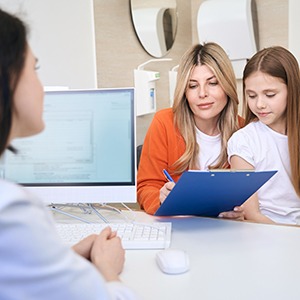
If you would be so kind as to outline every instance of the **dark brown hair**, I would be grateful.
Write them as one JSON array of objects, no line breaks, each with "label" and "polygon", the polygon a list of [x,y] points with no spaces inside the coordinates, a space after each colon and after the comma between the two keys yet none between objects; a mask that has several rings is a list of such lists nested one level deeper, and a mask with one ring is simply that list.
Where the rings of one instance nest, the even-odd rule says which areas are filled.
[{"label": "dark brown hair", "polygon": [[27,48],[26,34],[26,28],[23,22],[16,17],[7,13],[0,9],[0,131],[1,129],[0,138],[0,156],[7,147],[8,140],[12,124],[13,96],[22,70],[24,65]]}]

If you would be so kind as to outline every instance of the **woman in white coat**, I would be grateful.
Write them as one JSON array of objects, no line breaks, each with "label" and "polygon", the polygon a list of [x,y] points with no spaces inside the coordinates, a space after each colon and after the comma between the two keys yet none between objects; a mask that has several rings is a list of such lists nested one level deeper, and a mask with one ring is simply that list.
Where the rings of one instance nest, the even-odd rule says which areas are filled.
[{"label": "woman in white coat", "polygon": [[[0,264],[1,268],[0,277],[0,299],[31,299],[56,299],[71,300],[81,299],[135,299],[134,293],[120,281],[119,275],[123,268],[125,255],[120,240],[110,228],[105,229],[98,235],[91,235],[77,244],[71,249],[63,244],[56,232],[52,216],[41,201],[16,184],[0,179]],[[5,12],[0,9],[0,156],[7,150],[16,152],[11,145],[12,139],[30,136],[40,132],[45,128],[42,118],[43,106],[43,88],[36,73],[36,65],[37,61],[27,42],[26,35],[26,28],[21,20]]]}]

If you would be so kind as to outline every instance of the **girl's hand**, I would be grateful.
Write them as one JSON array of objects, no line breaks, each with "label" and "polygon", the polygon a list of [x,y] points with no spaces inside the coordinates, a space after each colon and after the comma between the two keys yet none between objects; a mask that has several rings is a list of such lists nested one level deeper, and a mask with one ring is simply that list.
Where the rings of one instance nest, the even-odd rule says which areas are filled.
[{"label": "girl's hand", "polygon": [[224,212],[220,213],[218,217],[220,218],[229,219],[240,221],[245,221],[244,210],[243,206],[236,206],[233,211]]}]

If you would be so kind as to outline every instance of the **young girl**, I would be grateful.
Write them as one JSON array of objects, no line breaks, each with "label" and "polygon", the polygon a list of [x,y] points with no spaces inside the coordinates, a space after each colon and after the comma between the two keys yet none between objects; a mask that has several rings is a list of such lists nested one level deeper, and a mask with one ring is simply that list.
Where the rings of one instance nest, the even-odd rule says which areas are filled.
[{"label": "young girl", "polygon": [[[214,43],[193,45],[183,56],[179,66],[173,108],[165,109],[156,113],[145,138],[138,171],[138,202],[147,213],[154,214],[174,186],[174,182],[166,182],[163,172],[163,168],[167,170],[176,182],[184,171],[188,169],[197,169],[206,170],[216,168],[228,168],[227,153],[227,142],[232,133],[238,129],[241,124],[242,120],[238,118],[238,100],[236,88],[236,80],[232,66],[227,54],[220,46]],[[240,211],[223,213],[222,217],[239,218]]]},{"label": "young girl", "polygon": [[245,67],[243,79],[244,95],[245,121],[247,126],[236,132],[228,142],[228,151],[229,161],[233,169],[252,169],[257,171],[268,170],[278,170],[277,174],[261,187],[258,192],[248,199],[243,206],[246,219],[265,223],[273,223],[300,224],[300,104],[300,86],[299,67],[296,59],[289,51],[281,47],[271,47],[260,51],[252,57]]},{"label": "young girl", "polygon": [[[124,262],[124,252],[119,238],[108,227],[98,235],[91,235],[77,244],[71,249],[63,244],[56,232],[52,216],[43,203],[18,185],[0,179],[0,264],[1,268],[0,277],[0,299],[66,299],[135,299],[133,292],[120,282],[119,274],[122,270]],[[43,106],[43,88],[36,74],[36,59],[26,41],[26,30],[24,24],[17,18],[4,12],[0,8],[0,156],[8,148],[12,149],[9,145],[13,139],[32,135],[43,131],[44,125],[42,118]]]}]

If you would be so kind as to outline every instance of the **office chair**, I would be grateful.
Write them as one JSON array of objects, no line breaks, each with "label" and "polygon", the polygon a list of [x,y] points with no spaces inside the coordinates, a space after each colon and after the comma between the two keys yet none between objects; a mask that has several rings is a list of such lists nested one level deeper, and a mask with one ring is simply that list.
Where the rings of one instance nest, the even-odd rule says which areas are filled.
[{"label": "office chair", "polygon": [[138,145],[136,149],[137,153],[136,152],[137,156],[136,154],[137,158],[137,169],[138,169],[140,158],[142,150],[143,145],[141,144],[142,145]]}]

